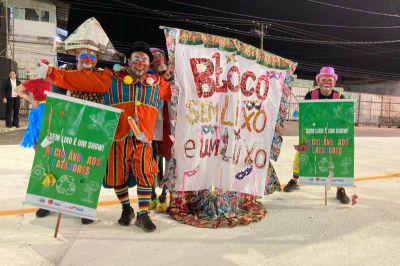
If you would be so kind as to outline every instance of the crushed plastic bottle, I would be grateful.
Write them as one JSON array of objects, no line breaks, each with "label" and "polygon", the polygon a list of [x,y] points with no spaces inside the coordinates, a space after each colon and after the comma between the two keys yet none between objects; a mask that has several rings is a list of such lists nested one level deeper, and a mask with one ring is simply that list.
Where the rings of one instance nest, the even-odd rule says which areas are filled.
[{"label": "crushed plastic bottle", "polygon": [[[18,214],[16,217],[17,219],[16,225],[16,229],[18,230],[22,227],[24,220],[24,213],[20,213],[22,214]],[[24,207],[25,202],[23,200],[21,203],[21,208],[19,209],[23,209]]]}]

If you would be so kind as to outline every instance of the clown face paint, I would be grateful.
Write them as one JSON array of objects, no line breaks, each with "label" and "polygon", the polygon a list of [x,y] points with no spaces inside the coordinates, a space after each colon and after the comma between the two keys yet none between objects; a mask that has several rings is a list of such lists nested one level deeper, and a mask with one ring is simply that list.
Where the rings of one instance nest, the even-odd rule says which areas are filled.
[{"label": "clown face paint", "polygon": [[129,65],[131,74],[134,78],[141,78],[146,74],[149,69],[150,65],[150,61],[149,57],[146,53],[137,51],[139,52],[134,52],[132,53],[129,61]]},{"label": "clown face paint", "polygon": [[318,81],[318,84],[320,88],[321,94],[325,96],[329,96],[332,92],[333,89],[335,85],[335,81],[333,77],[326,77],[322,76],[324,77],[320,77]]},{"label": "clown face paint", "polygon": [[164,74],[167,70],[167,65],[165,61],[165,57],[163,53],[159,51],[156,51],[152,53],[154,58],[151,64],[153,68],[157,73],[158,74]]},{"label": "clown face paint", "polygon": [[78,69],[89,70],[91,70],[96,66],[97,62],[97,56],[95,51],[88,49],[86,50],[81,50],[77,56],[78,65]]}]

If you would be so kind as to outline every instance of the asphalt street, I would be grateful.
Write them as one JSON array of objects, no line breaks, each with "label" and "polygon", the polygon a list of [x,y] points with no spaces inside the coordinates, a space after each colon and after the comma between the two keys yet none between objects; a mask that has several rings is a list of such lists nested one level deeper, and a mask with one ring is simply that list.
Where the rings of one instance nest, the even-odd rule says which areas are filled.
[{"label": "asphalt street", "polygon": [[[400,129],[357,128],[355,142],[355,165],[356,187],[346,189],[349,196],[355,193],[359,196],[357,205],[342,205],[335,198],[335,189],[328,190],[328,205],[324,206],[324,187],[302,186],[300,191],[291,193],[277,192],[261,199],[268,212],[264,220],[254,224],[227,229],[201,229],[177,223],[167,215],[152,212],[151,216],[157,227],[157,232],[145,233],[134,225],[122,227],[117,224],[121,209],[112,190],[102,189],[98,211],[98,221],[90,225],[81,225],[80,219],[63,215],[58,238],[53,238],[57,214],[38,220],[34,215],[35,207],[23,204],[34,152],[30,149],[23,149],[17,145],[23,131],[15,129],[1,133],[0,160],[0,235],[0,256],[2,265],[275,265],[400,265],[400,212],[400,152]],[[290,180],[293,146],[297,141],[297,136],[285,136],[280,158],[274,165],[283,184]],[[131,189],[133,207],[138,210],[135,190]]]}]

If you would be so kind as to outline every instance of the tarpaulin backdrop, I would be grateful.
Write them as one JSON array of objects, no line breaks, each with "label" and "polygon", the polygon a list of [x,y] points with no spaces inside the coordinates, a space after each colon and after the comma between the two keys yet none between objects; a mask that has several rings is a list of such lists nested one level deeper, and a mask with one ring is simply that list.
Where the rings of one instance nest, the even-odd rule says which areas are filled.
[{"label": "tarpaulin backdrop", "polygon": [[350,186],[354,185],[354,100],[308,100],[299,102],[299,143],[304,144],[308,143],[309,148],[307,151],[300,154],[299,165],[300,170],[299,175],[301,184],[321,185]]},{"label": "tarpaulin backdrop", "polygon": [[26,202],[46,209],[90,219],[95,219],[98,199],[104,175],[110,148],[113,141],[121,110],[119,109],[53,93],[48,93],[44,115],[27,191]]},{"label": "tarpaulin backdrop", "polygon": [[295,63],[243,43],[238,40],[207,34],[176,29],[169,29],[175,33],[169,36],[166,30],[167,44],[169,51],[174,44],[175,85],[179,91],[177,109],[175,135],[175,150],[177,182],[175,188],[184,191],[194,191],[216,187],[231,191],[263,196],[268,169],[271,147],[286,77],[294,71]]}]

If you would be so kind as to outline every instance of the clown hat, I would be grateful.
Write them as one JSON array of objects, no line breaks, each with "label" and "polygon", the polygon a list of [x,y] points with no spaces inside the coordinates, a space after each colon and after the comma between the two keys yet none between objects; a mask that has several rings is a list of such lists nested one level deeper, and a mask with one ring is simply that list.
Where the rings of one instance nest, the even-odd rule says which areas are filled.
[{"label": "clown hat", "polygon": [[150,50],[150,51],[153,55],[155,52],[159,52],[165,55],[165,54],[164,50],[163,50],[159,48],[155,48],[151,47]]},{"label": "clown hat", "polygon": [[75,30],[63,43],[60,48],[58,52],[62,52],[75,55],[77,50],[84,49],[90,49],[95,51],[99,54],[99,58],[103,60],[112,61],[118,61],[118,54],[105,32],[98,21],[93,17],[88,19]]},{"label": "clown hat", "polygon": [[322,67],[320,70],[320,73],[316,76],[316,80],[318,83],[319,78],[322,77],[330,77],[334,78],[335,82],[337,81],[338,77],[335,73],[335,71],[333,67],[327,66],[326,67]]},{"label": "clown hat", "polygon": [[149,45],[146,42],[142,41],[137,41],[133,43],[130,49],[126,54],[128,58],[130,57],[133,52],[141,52],[146,53],[149,57],[151,63],[153,60],[153,54],[151,53]]}]

